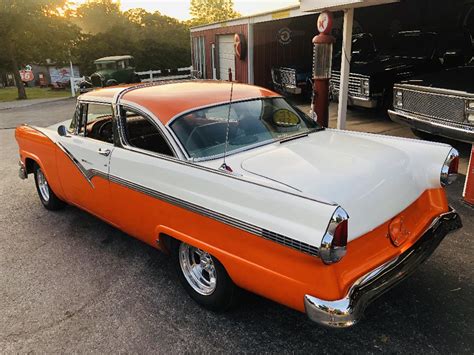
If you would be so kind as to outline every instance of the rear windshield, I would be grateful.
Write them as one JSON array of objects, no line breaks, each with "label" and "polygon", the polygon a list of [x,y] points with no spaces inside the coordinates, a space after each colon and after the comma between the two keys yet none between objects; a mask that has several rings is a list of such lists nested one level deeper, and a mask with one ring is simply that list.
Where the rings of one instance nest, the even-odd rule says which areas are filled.
[{"label": "rear windshield", "polygon": [[170,126],[184,148],[191,158],[202,160],[216,158],[223,155],[225,148],[226,136],[228,131],[227,153],[288,138],[294,135],[309,133],[320,128],[311,118],[292,106],[284,98],[266,98],[234,103],[230,104],[230,114],[228,104],[206,108],[188,113],[176,119]]}]

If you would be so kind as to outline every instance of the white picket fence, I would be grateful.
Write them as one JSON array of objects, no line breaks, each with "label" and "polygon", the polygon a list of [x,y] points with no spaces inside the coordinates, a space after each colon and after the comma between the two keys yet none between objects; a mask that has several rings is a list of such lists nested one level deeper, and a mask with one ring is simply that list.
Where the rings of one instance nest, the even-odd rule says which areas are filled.
[{"label": "white picket fence", "polygon": [[[171,80],[184,79],[188,78],[192,75],[190,74],[167,75],[165,73],[172,71],[170,70],[151,70],[147,71],[137,72],[136,74],[140,76],[141,82],[151,82],[167,80]],[[177,72],[187,72],[192,73],[192,66],[189,67],[177,68]]]}]

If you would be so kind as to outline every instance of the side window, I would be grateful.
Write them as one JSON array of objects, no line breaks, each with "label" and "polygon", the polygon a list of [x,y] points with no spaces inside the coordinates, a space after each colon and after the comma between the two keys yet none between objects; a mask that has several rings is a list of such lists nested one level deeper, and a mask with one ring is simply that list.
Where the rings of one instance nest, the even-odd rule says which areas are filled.
[{"label": "side window", "polygon": [[68,130],[70,134],[75,134],[77,130],[81,123],[82,115],[82,111],[83,105],[77,102],[75,111]]},{"label": "side window", "polygon": [[129,109],[121,109],[121,115],[124,128],[125,137],[128,144],[133,147],[153,152],[170,156],[175,156],[159,129],[147,118],[140,114]]},{"label": "side window", "polygon": [[87,104],[82,104],[82,122],[79,128],[79,134],[89,138],[99,140],[104,142],[113,143],[113,126],[112,119],[113,113],[111,104],[100,104],[91,103]]}]

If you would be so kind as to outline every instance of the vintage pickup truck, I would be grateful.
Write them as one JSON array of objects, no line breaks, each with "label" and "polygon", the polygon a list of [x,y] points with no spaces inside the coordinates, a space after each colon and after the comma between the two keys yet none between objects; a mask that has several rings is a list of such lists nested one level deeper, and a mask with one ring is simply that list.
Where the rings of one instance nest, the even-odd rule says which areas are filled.
[{"label": "vintage pickup truck", "polygon": [[394,96],[393,109],[388,111],[391,119],[410,127],[417,136],[430,139],[436,136],[442,136],[470,143],[474,143],[474,61],[469,65],[445,70],[440,72],[419,76],[394,85]]},{"label": "vintage pickup truck", "polygon": [[[471,54],[471,47],[470,38],[462,35],[450,35],[447,39],[435,32],[415,31],[402,31],[393,36],[386,47],[381,49],[376,46],[372,36],[366,33],[358,34],[353,36],[353,46],[349,77],[348,100],[349,105],[367,108],[379,108],[385,110],[391,108],[394,84],[400,81],[409,79],[415,76],[437,71],[466,63]],[[340,54],[336,52],[331,81],[331,97],[338,98],[340,82]]]},{"label": "vintage pickup truck", "polygon": [[222,311],[233,305],[240,287],[305,313],[315,322],[332,327],[349,327],[357,322],[370,302],[414,271],[435,249],[449,232],[462,226],[459,216],[448,204],[444,186],[455,180],[459,155],[450,145],[322,128],[276,93],[259,87],[219,81],[184,81],[161,84],[103,88],[80,96],[72,119],[44,128],[21,125],[15,131],[20,153],[20,177],[24,179],[33,173],[40,201],[49,210],[61,209],[67,204],[79,207],[131,235],[171,255],[183,286],[195,301],[208,309]]}]

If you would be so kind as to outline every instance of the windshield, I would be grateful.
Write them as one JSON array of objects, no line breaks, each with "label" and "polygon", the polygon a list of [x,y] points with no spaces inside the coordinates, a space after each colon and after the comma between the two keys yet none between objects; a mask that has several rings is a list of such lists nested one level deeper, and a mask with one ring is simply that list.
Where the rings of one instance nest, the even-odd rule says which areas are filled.
[{"label": "windshield", "polygon": [[[293,107],[284,98],[267,98],[233,103],[230,106],[227,153],[248,147],[280,140],[296,135],[309,133],[320,128],[317,124],[301,111]],[[184,115],[176,119],[170,126],[173,131],[191,158],[199,159],[216,158],[224,154],[227,129],[227,118],[229,114],[229,104],[224,104],[195,111]]]},{"label": "windshield", "polygon": [[433,34],[406,33],[394,36],[390,47],[387,51],[387,54],[395,56],[403,57],[418,58],[431,58],[436,48],[436,36]]},{"label": "windshield", "polygon": [[101,63],[96,63],[96,66],[97,70],[116,69],[117,67],[117,63],[115,62],[99,62]]}]

